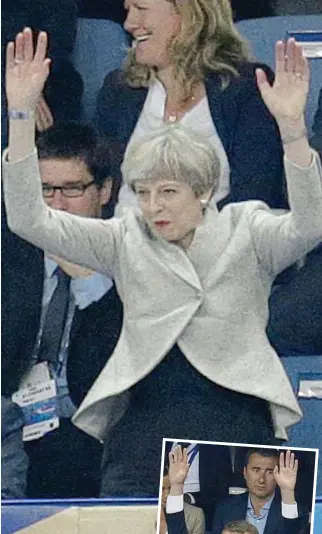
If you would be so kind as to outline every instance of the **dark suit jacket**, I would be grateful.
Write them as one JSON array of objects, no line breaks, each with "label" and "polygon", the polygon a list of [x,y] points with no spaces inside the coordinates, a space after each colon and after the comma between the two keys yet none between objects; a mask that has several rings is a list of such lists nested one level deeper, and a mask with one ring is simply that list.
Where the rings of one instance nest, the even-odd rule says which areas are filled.
[{"label": "dark suit jacket", "polygon": [[[226,89],[222,90],[218,75],[210,72],[205,79],[205,83],[211,115],[228,157],[231,171],[230,179],[231,189],[230,194],[220,203],[220,207],[225,203],[253,199],[261,199],[274,208],[285,207],[285,200],[283,179],[282,147],[276,123],[263,102],[257,89],[254,72],[258,64],[244,63],[239,65],[240,76],[234,78]],[[94,121],[96,128],[113,142],[118,141],[118,156],[115,162],[114,176],[117,173],[127,145],[143,107],[147,94],[147,88],[133,89],[125,83],[121,71],[117,70],[107,75],[98,97],[96,115]],[[261,65],[272,81],[273,73],[268,67]]]},{"label": "dark suit jacket", "polygon": [[[276,491],[275,496],[273,500],[269,511],[265,528],[264,534],[297,534],[301,528],[304,528],[308,522],[308,514],[299,509],[299,517],[296,519],[286,519],[281,514],[281,497],[279,491]],[[213,522],[212,534],[221,534],[225,526],[228,523],[233,520],[241,520],[246,518],[248,497],[248,492],[238,495],[229,497],[220,503],[216,509]]]},{"label": "dark suit jacket", "polygon": [[[2,393],[9,396],[18,388],[21,377],[30,366],[32,353],[39,328],[43,290],[44,258],[43,252],[11,233],[6,227],[3,214],[2,249]],[[97,441],[76,428],[69,420],[61,420],[59,428],[40,439],[26,444],[29,460],[27,495],[31,497],[94,497],[98,495],[102,445]],[[98,301],[93,303],[83,310],[75,309],[71,330],[67,367],[67,378],[70,395],[75,405],[79,405],[115,348],[122,325],[122,305],[114,286]],[[53,458],[50,465],[47,457]],[[61,476],[62,471],[66,476]]]},{"label": "dark suit jacket", "polygon": [[[13,234],[4,227],[2,235],[2,389],[3,394],[9,395],[16,390],[23,373],[28,369],[39,326],[43,288],[43,273],[44,269],[43,252]],[[73,402],[78,406],[116,346],[122,324],[122,304],[113,285],[113,288],[98,301],[93,303],[83,310],[75,310],[71,331],[69,351],[67,365],[67,374],[68,384]]]},{"label": "dark suit jacket", "polygon": [[269,306],[270,314],[267,329],[267,334],[270,342],[279,355],[314,354],[322,354],[322,293],[319,289],[322,284],[322,243],[307,255],[304,265],[301,269],[293,269],[289,279],[274,288],[269,300]]}]

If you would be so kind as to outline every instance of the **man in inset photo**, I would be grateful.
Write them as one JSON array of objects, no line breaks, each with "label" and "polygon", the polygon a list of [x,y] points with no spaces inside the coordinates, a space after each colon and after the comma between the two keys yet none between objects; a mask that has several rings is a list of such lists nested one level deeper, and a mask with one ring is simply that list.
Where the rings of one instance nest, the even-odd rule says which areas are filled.
[{"label": "man in inset photo", "polygon": [[230,496],[219,504],[215,512],[212,533],[220,534],[229,521],[244,519],[257,528],[260,534],[295,534],[305,527],[309,520],[308,515],[296,502],[294,490],[297,478],[298,463],[293,452],[289,451],[280,453],[273,449],[254,449],[247,450],[243,473],[248,491],[236,496]]}]

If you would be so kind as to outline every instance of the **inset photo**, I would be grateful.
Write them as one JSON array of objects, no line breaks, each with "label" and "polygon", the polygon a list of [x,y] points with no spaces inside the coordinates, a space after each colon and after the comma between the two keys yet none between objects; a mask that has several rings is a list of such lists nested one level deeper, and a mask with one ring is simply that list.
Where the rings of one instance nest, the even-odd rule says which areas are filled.
[{"label": "inset photo", "polygon": [[259,446],[259,445],[164,439],[161,466],[157,534],[313,534],[314,515],[318,454],[318,449],[312,449]]}]

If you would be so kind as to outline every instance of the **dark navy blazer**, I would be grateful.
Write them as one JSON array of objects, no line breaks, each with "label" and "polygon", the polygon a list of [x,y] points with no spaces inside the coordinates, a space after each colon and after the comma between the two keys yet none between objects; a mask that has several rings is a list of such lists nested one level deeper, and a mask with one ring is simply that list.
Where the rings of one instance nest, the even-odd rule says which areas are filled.
[{"label": "dark navy blazer", "polygon": [[[10,232],[7,228],[3,209],[2,216],[2,394],[9,396],[17,389],[22,376],[30,366],[31,358],[39,327],[43,293],[44,257],[43,252]],[[121,330],[123,317],[122,304],[114,286],[100,300],[91,304],[83,310],[75,309],[71,330],[67,366],[67,378],[70,394],[75,405],[78,406],[114,350]]]},{"label": "dark navy blazer", "polygon": [[[267,519],[266,525],[264,530],[264,534],[298,534],[299,531],[307,525],[309,519],[307,513],[299,509],[299,517],[296,519],[287,519],[282,516],[281,511],[281,496],[279,491],[276,491],[275,496],[271,504]],[[232,520],[241,520],[246,518],[248,498],[248,492],[235,496],[230,496],[219,504],[214,515],[212,534],[221,534],[225,526]]]},{"label": "dark navy blazer", "polygon": [[[303,512],[299,509],[299,517],[296,519],[287,519],[282,517],[281,512],[281,497],[279,492],[276,492],[275,497],[272,502],[265,527],[264,534],[297,534],[308,524],[309,518],[307,513]],[[222,534],[223,529],[230,521],[237,520],[242,520],[246,518],[248,497],[248,492],[235,496],[230,496],[219,504],[215,513],[212,530],[212,534]],[[168,534],[188,534],[183,512],[179,512],[174,514],[167,514],[166,518],[168,529]]]},{"label": "dark navy blazer", "polygon": [[[248,62],[238,65],[240,76],[233,77],[228,87],[222,89],[218,73],[209,73],[204,80],[212,118],[227,154],[231,171],[230,180],[231,190],[229,196],[219,203],[219,207],[228,202],[243,201],[249,199],[261,199],[273,208],[286,207],[283,174],[282,147],[277,124],[263,102],[256,84],[255,68],[261,66],[267,72],[269,79],[273,81],[273,72],[266,66]],[[132,88],[124,80],[124,76],[120,69],[107,74],[98,96],[96,113],[94,123],[99,132],[108,138],[116,147],[114,153],[118,152],[115,168],[117,174],[128,142],[139,118],[148,92],[148,88]]]}]

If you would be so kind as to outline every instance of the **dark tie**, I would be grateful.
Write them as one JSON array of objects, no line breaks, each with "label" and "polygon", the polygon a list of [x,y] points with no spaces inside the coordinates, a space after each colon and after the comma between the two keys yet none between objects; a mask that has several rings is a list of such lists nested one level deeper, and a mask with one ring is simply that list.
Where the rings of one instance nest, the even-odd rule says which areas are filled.
[{"label": "dark tie", "polygon": [[56,271],[57,279],[57,285],[48,306],[43,327],[39,351],[39,360],[51,362],[54,366],[57,364],[68,310],[69,301],[70,278],[59,266]]}]

